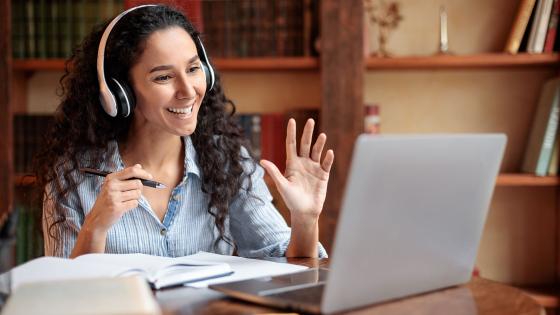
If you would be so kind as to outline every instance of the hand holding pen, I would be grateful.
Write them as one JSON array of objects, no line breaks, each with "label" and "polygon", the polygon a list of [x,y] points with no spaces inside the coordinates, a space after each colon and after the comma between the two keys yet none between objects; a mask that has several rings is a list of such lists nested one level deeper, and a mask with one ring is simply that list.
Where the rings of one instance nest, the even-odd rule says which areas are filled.
[{"label": "hand holding pen", "polygon": [[154,185],[159,188],[164,188],[166,185],[152,181],[152,175],[141,167],[141,165],[137,164],[131,167],[128,167],[120,171],[112,173],[108,173],[92,169],[81,169],[83,172],[106,177],[92,209],[85,218],[84,227],[87,226],[95,235],[105,235],[110,228],[115,223],[128,211],[137,207],[142,191],[144,185]]}]

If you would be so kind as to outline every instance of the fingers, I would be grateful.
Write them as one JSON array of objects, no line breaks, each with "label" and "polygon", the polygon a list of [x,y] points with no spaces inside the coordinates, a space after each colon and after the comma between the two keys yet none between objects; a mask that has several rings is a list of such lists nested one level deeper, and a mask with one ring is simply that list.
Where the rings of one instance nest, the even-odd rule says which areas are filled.
[{"label": "fingers", "polygon": [[334,161],[334,154],[333,150],[328,150],[325,156],[321,165],[323,170],[326,172],[330,172],[330,170]]},{"label": "fingers", "polygon": [[296,125],[295,121],[292,117],[288,122],[287,128],[286,139],[286,155],[287,159],[291,159],[297,156],[296,137]]},{"label": "fingers", "polygon": [[261,159],[260,164],[271,177],[277,187],[281,187],[284,183],[285,178],[275,164],[267,160],[262,160]]},{"label": "fingers", "polygon": [[300,156],[303,157],[309,157],[311,144],[312,141],[313,131],[315,123],[313,119],[308,119],[305,125],[302,135],[300,146]]},{"label": "fingers", "polygon": [[318,137],[313,147],[312,153],[311,155],[311,159],[316,162],[320,162],[321,154],[326,142],[326,135],[322,132]]},{"label": "fingers", "polygon": [[148,172],[142,168],[140,164],[136,164],[135,166],[129,167],[126,168],[121,171],[117,172],[107,175],[108,178],[116,178],[114,179],[124,180],[133,178],[148,179],[148,180],[153,178],[153,176]]},{"label": "fingers", "polygon": [[141,196],[141,189],[135,189],[133,190],[125,191],[120,194],[120,202],[127,202],[132,200],[137,201]]}]

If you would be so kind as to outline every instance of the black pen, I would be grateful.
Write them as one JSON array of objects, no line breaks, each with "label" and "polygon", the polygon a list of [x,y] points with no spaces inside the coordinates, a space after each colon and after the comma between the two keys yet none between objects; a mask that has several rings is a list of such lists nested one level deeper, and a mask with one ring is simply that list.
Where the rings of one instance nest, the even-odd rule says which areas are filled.
[{"label": "black pen", "polygon": [[[133,179],[139,179],[142,183],[145,186],[162,189],[162,188],[166,188],[166,185],[163,184],[155,181],[137,178],[130,178]],[[102,177],[106,177],[110,172],[103,171],[91,168],[79,168],[80,171],[89,174],[97,175]]]}]

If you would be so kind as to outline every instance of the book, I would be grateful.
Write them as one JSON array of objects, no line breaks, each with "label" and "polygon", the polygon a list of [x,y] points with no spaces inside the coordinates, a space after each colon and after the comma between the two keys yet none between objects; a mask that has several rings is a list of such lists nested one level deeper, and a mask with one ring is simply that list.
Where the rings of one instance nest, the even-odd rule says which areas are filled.
[{"label": "book", "polygon": [[559,142],[559,138],[557,134],[556,141],[554,142],[552,154],[548,169],[548,176],[556,176],[558,173],[558,168]]},{"label": "book", "polygon": [[554,0],[552,11],[550,17],[548,28],[545,41],[544,48],[544,53],[552,53],[554,50],[555,41],[556,41],[558,21],[560,13],[560,0]]},{"label": "book", "polygon": [[532,12],[535,5],[536,0],[522,0],[519,5],[516,16],[513,23],[505,48],[505,52],[516,54],[519,50],[523,36],[527,27]]},{"label": "book", "polygon": [[540,97],[538,103],[525,153],[522,169],[523,172],[532,173],[538,176],[547,176],[549,165],[551,159],[554,143],[556,139],[558,127],[558,117],[560,105],[560,77],[556,77],[546,82],[542,88]]},{"label": "book", "polygon": [[155,315],[161,314],[160,308],[151,291],[144,281],[138,277],[126,277],[122,278],[106,278],[58,281],[43,283],[31,283],[23,285],[11,295],[3,309],[2,314],[7,315],[50,314],[64,315],[69,314],[77,315],[84,314],[122,314]]},{"label": "book", "polygon": [[153,289],[159,289],[233,274],[231,267],[226,263],[209,262],[188,256],[171,258],[141,254],[86,254],[73,259],[50,257],[43,257],[32,260],[11,270],[11,285],[13,290],[26,283],[60,280],[82,279],[108,277],[139,276],[146,280]]},{"label": "book", "polygon": [[528,53],[541,53],[543,52],[545,40],[546,36],[553,3],[553,0],[538,0],[537,7],[535,13],[535,17],[532,23],[529,38],[527,49]]}]

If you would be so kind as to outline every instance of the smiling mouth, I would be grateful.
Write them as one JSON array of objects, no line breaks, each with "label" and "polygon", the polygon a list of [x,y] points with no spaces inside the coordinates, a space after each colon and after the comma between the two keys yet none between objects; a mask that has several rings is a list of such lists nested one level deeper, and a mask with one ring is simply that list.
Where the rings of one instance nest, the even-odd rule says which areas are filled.
[{"label": "smiling mouth", "polygon": [[191,114],[193,109],[193,106],[188,106],[190,107],[182,108],[167,108],[167,112],[168,111],[175,114]]}]

